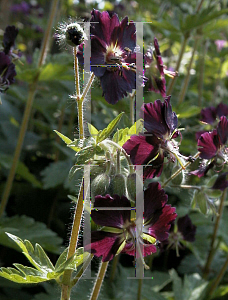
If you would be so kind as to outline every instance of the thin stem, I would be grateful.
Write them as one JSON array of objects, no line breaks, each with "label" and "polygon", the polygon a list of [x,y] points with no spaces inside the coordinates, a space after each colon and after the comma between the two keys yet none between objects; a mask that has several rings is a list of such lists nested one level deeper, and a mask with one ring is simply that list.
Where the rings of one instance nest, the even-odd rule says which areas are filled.
[{"label": "thin stem", "polygon": [[199,37],[200,36],[196,36],[194,42],[194,44],[191,57],[187,70],[187,74],[185,78],[183,86],[180,93],[178,104],[181,104],[183,101],[185,97],[189,83],[190,79],[190,72],[192,67],[192,63],[193,63],[196,50],[198,45]]},{"label": "thin stem", "polygon": [[[217,287],[221,281],[228,267],[228,255],[227,258],[223,266],[219,272],[217,276],[214,281],[214,282],[207,293],[206,297],[204,298],[206,299],[210,299]],[[207,296],[208,294],[208,298]]]},{"label": "thin stem", "polygon": [[216,220],[212,237],[211,242],[209,253],[207,259],[205,266],[203,270],[203,278],[206,279],[208,275],[210,270],[210,266],[214,257],[215,252],[214,250],[215,242],[219,226],[223,211],[224,204],[226,196],[226,189],[225,189],[222,194],[219,207],[218,214]]},{"label": "thin stem", "polygon": [[205,0],[201,0],[201,1],[198,6],[196,12],[197,14],[201,8],[204,1]]},{"label": "thin stem", "polygon": [[112,263],[110,274],[110,278],[109,278],[111,282],[114,280],[117,267],[119,261],[120,255],[116,255],[113,260]]},{"label": "thin stem", "polygon": [[83,102],[80,100],[78,100],[77,103],[78,114],[78,118],[79,134],[79,138],[82,139],[84,138],[84,131],[83,116]]},{"label": "thin stem", "polygon": [[198,186],[186,185],[172,185],[169,187],[177,187],[185,189],[195,189],[199,190],[202,188]]},{"label": "thin stem", "polygon": [[[178,59],[175,70],[177,73],[179,70],[180,66],[183,56],[189,36],[189,34],[185,34],[184,37],[183,42],[182,40],[181,48]],[[174,85],[175,81],[176,83],[177,76],[175,76],[170,82],[169,87],[168,85],[167,95],[170,95],[172,92]]]},{"label": "thin stem", "polygon": [[93,81],[95,77],[94,73],[91,73],[91,75],[87,84],[84,90],[83,91],[81,98],[81,100],[82,102],[85,98],[89,90],[92,85]]},{"label": "thin stem", "polygon": [[[84,179],[83,181],[80,188],[77,205],[76,204],[75,210],[73,223],[70,240],[67,258],[68,259],[74,255],[76,251],[76,249],[78,238],[79,231],[81,220],[83,209],[84,200],[83,202],[84,186]],[[69,297],[71,288],[71,280],[72,270],[66,270],[63,275],[62,284],[62,298],[63,300],[67,300],[70,299],[65,297]]]},{"label": "thin stem", "polygon": [[79,72],[78,60],[77,55],[77,47],[73,47],[74,64],[74,69],[75,83],[75,87],[77,99],[78,101],[80,98],[80,89]]},{"label": "thin stem", "polygon": [[81,268],[74,278],[72,279],[71,284],[72,287],[77,284],[77,283],[82,276],[85,271],[89,265],[93,257],[93,254],[91,254],[88,259],[87,259],[85,263],[84,262]]},{"label": "thin stem", "polygon": [[109,262],[108,261],[106,262],[101,262],[99,270],[97,276],[92,292],[90,299],[91,300],[97,300],[100,290],[102,283],[104,279],[105,275],[108,265]]},{"label": "thin stem", "polygon": [[139,280],[138,278],[138,287],[137,296],[137,300],[141,300],[141,294],[142,290],[143,280],[141,277]]},{"label": "thin stem", "polygon": [[[163,188],[172,180],[177,176],[178,176],[178,175],[183,169],[182,167],[180,168],[162,185],[162,189]],[[192,162],[190,161],[188,162],[184,165],[184,169],[186,169]],[[195,159],[199,157],[200,153],[201,152],[197,152],[193,157]]]},{"label": "thin stem", "polygon": [[130,117],[131,125],[134,125],[134,121],[135,117],[134,119],[135,109],[135,96],[136,92],[133,93],[129,95],[130,97]]},{"label": "thin stem", "polygon": [[[0,217],[2,216],[6,207],[11,190],[16,171],[21,152],[23,144],[26,131],[28,126],[28,122],[30,118],[31,111],[39,78],[40,70],[39,70],[34,78],[33,82],[29,88],[28,97],[22,121],[21,126],[13,159],[12,164],[6,183],[0,206]],[[38,70],[44,64],[48,49],[51,31],[57,10],[58,6],[58,0],[53,0],[48,20],[49,20],[47,28],[44,37],[40,53],[38,64]]]}]

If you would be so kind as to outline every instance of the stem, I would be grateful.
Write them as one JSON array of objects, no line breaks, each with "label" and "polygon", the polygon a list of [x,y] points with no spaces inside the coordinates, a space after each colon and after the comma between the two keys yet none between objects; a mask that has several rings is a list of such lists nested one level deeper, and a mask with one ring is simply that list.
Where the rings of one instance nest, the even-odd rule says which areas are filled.
[{"label": "stem", "polygon": [[35,94],[37,87],[38,82],[40,73],[40,67],[44,64],[48,49],[49,44],[50,36],[52,29],[53,24],[58,6],[58,0],[53,0],[48,20],[49,20],[48,24],[43,41],[39,59],[38,64],[38,68],[39,70],[34,78],[33,83],[29,86],[28,98],[25,109],[20,130],[14,155],[10,171],[7,180],[5,188],[0,206],[0,217],[2,216],[6,207],[11,190],[16,171],[21,152],[23,144],[26,131],[28,126],[28,122],[30,118],[31,111]]},{"label": "stem", "polygon": [[199,36],[196,36],[195,39],[193,48],[191,57],[187,70],[187,74],[185,78],[183,86],[180,93],[178,104],[181,104],[183,101],[185,97],[187,89],[189,84],[190,76],[190,71],[192,67],[192,65],[194,58],[197,47],[198,46]]},{"label": "stem", "polygon": [[219,208],[218,213],[216,220],[212,237],[211,242],[209,253],[207,259],[205,266],[203,270],[203,278],[206,279],[208,275],[210,270],[210,266],[211,264],[215,253],[214,248],[216,238],[219,226],[223,211],[224,203],[226,196],[226,189],[225,189],[222,194]]},{"label": "stem", "polygon": [[[228,255],[227,258],[223,266],[219,272],[219,273],[214,281],[213,285],[212,285],[207,293],[205,300],[206,299],[210,299],[214,292],[217,287],[222,279],[227,269],[228,265]],[[208,298],[207,296],[208,294]]]},{"label": "stem", "polygon": [[[71,234],[68,251],[67,258],[68,259],[74,255],[76,251],[76,249],[78,238],[79,231],[83,209],[83,205],[84,203],[83,199],[84,193],[84,181],[82,181],[82,182],[79,193],[78,200],[75,210],[73,224]],[[70,293],[71,289],[71,280],[72,270],[65,270],[62,281],[62,300],[69,300]]]},{"label": "stem", "polygon": [[198,186],[186,185],[173,185],[169,187],[177,187],[175,188],[179,187],[185,189],[195,189],[199,190],[202,188]]},{"label": "stem", "polygon": [[91,73],[91,75],[87,84],[85,88],[81,97],[81,101],[83,101],[85,98],[92,84],[95,77],[94,73]]},{"label": "stem", "polygon": [[[163,188],[172,180],[183,170],[182,166],[181,168],[179,168],[166,182],[162,185],[162,189]],[[184,170],[185,169],[193,162],[188,161],[190,162],[187,162],[184,166]],[[195,159],[199,157],[200,153],[201,152],[197,152],[193,157],[194,159],[195,157]]]},{"label": "stem", "polygon": [[134,125],[134,121],[135,107],[135,91],[134,93],[129,95],[130,97],[130,119],[131,125]]},{"label": "stem", "polygon": [[[186,46],[189,36],[189,34],[185,34],[184,37],[183,42],[182,40],[181,48],[178,59],[175,70],[176,71],[178,72],[180,67],[181,62],[183,57],[183,55],[185,51]],[[170,82],[169,86],[168,87],[167,95],[170,95],[172,92],[174,85],[175,82],[177,78],[177,76],[175,76]]]},{"label": "stem", "polygon": [[79,68],[78,64],[77,51],[77,47],[73,47],[74,64],[74,69],[75,83],[75,87],[77,100],[81,99],[80,98],[80,90],[79,73]]},{"label": "stem", "polygon": [[113,260],[111,269],[110,274],[110,281],[112,282],[114,280],[117,266],[119,261],[120,255],[116,255]]},{"label": "stem", "polygon": [[142,287],[143,283],[143,279],[141,278],[139,279],[138,280],[138,287],[137,296],[137,300],[140,300],[141,298]]},{"label": "stem", "polygon": [[79,134],[79,138],[82,139],[84,138],[84,131],[83,116],[83,102],[80,100],[78,100],[77,103],[78,114]]},{"label": "stem", "polygon": [[104,279],[105,275],[108,265],[109,262],[108,261],[106,262],[101,262],[100,266],[95,283],[93,289],[90,299],[91,300],[97,300],[100,290],[102,283]]},{"label": "stem", "polygon": [[77,284],[77,283],[82,276],[85,271],[89,265],[93,257],[93,255],[92,253],[86,261],[82,266],[78,273],[76,275],[71,282],[71,285],[72,287]]}]

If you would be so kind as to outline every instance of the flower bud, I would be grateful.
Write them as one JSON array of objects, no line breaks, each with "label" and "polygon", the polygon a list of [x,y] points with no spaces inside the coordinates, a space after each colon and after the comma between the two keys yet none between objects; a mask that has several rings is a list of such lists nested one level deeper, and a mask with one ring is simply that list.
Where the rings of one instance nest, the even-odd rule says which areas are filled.
[{"label": "flower bud", "polygon": [[135,173],[132,173],[128,175],[127,180],[127,186],[128,198],[133,201],[136,201],[136,191],[139,192],[143,190],[143,183],[140,177],[140,176]]},{"label": "flower bud", "polygon": [[100,174],[92,181],[91,188],[91,197],[93,202],[95,198],[95,196],[99,195],[104,196],[106,194],[110,184],[110,178],[107,174],[103,173],[104,174]]},{"label": "flower bud", "polygon": [[84,40],[84,33],[83,29],[78,23],[74,22],[66,26],[66,31],[65,33],[66,37],[66,41],[69,45],[74,47],[80,45]]},{"label": "flower bud", "polygon": [[117,194],[118,195],[121,197],[122,196],[126,196],[126,180],[124,175],[120,174],[116,174],[111,181],[110,192],[111,195]]}]

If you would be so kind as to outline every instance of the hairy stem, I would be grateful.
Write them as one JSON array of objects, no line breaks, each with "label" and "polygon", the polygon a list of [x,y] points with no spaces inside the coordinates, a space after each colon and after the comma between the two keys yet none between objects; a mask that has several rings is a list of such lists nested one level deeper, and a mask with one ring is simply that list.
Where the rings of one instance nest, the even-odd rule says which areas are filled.
[{"label": "hairy stem", "polygon": [[216,218],[213,234],[211,240],[210,248],[209,252],[205,266],[203,270],[203,278],[206,279],[210,271],[210,266],[214,257],[215,253],[214,248],[217,234],[219,226],[223,211],[224,204],[226,196],[226,189],[225,189],[222,194],[219,207],[218,214]]},{"label": "hairy stem", "polygon": [[135,107],[135,95],[136,93],[135,92],[129,95],[130,99],[130,119],[131,125],[134,125],[134,121]]},{"label": "hairy stem", "polygon": [[6,183],[5,187],[0,206],[0,217],[2,216],[6,207],[11,190],[16,171],[21,152],[24,140],[25,134],[27,129],[33,103],[36,91],[40,73],[40,67],[45,63],[45,59],[48,51],[49,44],[52,28],[58,6],[58,0],[53,0],[52,3],[48,20],[48,24],[43,40],[38,63],[38,71],[34,78],[33,83],[29,86],[28,98],[26,104],[24,113],[19,134],[15,151],[11,167]]},{"label": "hairy stem", "polygon": [[85,98],[89,90],[92,85],[93,81],[95,77],[94,73],[91,73],[91,75],[87,84],[84,90],[83,91],[81,98],[81,100],[82,102]]},{"label": "hairy stem", "polygon": [[[68,259],[74,255],[76,251],[77,241],[78,241],[78,237],[83,209],[83,204],[84,204],[83,200],[84,192],[83,182],[82,182],[79,193],[77,205],[76,204],[75,210],[73,224],[70,238],[69,247],[68,251],[67,258]],[[71,280],[72,270],[65,270],[62,281],[62,300],[69,300],[71,288]]]},{"label": "hairy stem", "polygon": [[74,64],[74,71],[75,83],[75,87],[77,100],[81,99],[80,98],[80,87],[79,72],[79,68],[77,54],[77,47],[73,47]]},{"label": "hairy stem", "polygon": [[[182,167],[180,168],[162,185],[162,189],[163,188],[172,180],[177,176],[179,175],[179,174],[183,169]],[[190,162],[188,162],[184,165],[184,169],[185,169],[193,162],[188,161]],[[193,157],[195,159],[199,157],[200,153],[201,152],[197,152]]]},{"label": "hairy stem", "polygon": [[100,290],[102,283],[104,279],[105,275],[108,265],[109,262],[101,262],[99,270],[97,276],[92,292],[90,299],[91,300],[97,300]]}]

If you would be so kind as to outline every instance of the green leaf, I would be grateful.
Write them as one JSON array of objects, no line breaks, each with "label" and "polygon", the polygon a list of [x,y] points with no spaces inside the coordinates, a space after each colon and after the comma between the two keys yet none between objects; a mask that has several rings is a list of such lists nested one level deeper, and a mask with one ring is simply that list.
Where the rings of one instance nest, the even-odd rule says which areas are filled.
[{"label": "green leaf", "polygon": [[[56,130],[53,131],[68,145],[70,145],[73,141]],[[76,146],[70,146],[71,149],[77,152],[81,150],[81,148]]]},{"label": "green leaf", "polygon": [[217,299],[218,297],[222,297],[228,294],[228,286],[226,285],[224,286],[220,286],[216,289],[211,298],[211,299],[215,299],[215,298]]},{"label": "green leaf", "polygon": [[[28,168],[24,163],[19,161],[16,170],[16,174],[20,176],[27,181],[31,183],[35,186],[39,188],[43,187],[42,186],[41,182],[37,180],[35,176],[31,173],[30,172]],[[5,154],[1,153],[0,156],[0,165],[7,169],[10,169],[12,164],[12,156]]]},{"label": "green leaf", "polygon": [[95,136],[97,136],[99,131],[95,128],[92,124],[88,123],[88,128],[91,136],[95,138],[97,137]]},{"label": "green leaf", "polygon": [[116,126],[120,120],[122,116],[125,113],[123,112],[119,114],[115,119],[111,121],[107,127],[107,128],[104,129],[98,133],[96,140],[97,143],[101,142],[110,136],[114,130]]},{"label": "green leaf", "polygon": [[40,74],[39,79],[39,81],[44,81],[59,80],[63,80],[65,79],[65,75],[67,71],[67,69],[65,65],[49,63],[43,67]]},{"label": "green leaf", "polygon": [[133,135],[138,134],[143,131],[143,121],[142,119],[138,119],[130,128],[130,130],[128,127],[124,129],[121,129],[116,132],[113,137],[113,141],[117,143],[121,146]]},{"label": "green leaf", "polygon": [[5,231],[18,236],[22,239],[29,239],[33,243],[38,242],[44,248],[50,252],[59,254],[62,242],[62,238],[58,237],[56,233],[47,228],[45,224],[40,222],[35,222],[32,218],[25,216],[15,216],[13,217],[6,217],[0,219],[0,244],[14,249],[19,250],[15,243],[11,241],[5,233]]},{"label": "green leaf", "polygon": [[173,281],[173,288],[175,299],[176,300],[186,300],[183,297],[182,283],[181,279],[178,275],[176,271],[173,268],[170,272],[170,275]]},{"label": "green leaf", "polygon": [[180,111],[178,106],[178,117],[179,119],[188,118],[192,117],[199,114],[201,110],[201,108],[197,106],[191,105],[187,106],[189,107],[183,107],[184,109],[184,111]]}]

